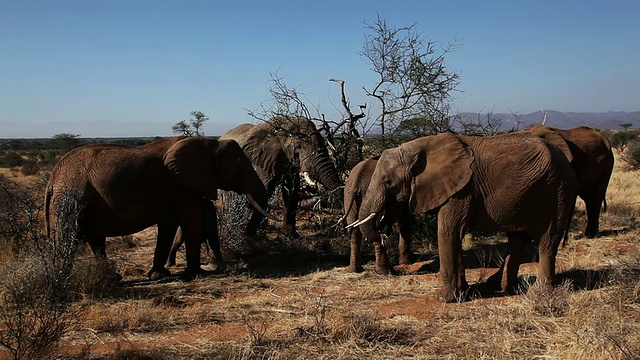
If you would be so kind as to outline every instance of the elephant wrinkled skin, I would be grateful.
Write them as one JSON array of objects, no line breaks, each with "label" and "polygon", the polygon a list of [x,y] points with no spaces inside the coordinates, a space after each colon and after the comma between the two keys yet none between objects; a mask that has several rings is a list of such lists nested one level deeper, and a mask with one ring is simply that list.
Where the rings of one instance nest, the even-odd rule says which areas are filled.
[{"label": "elephant wrinkled skin", "polygon": [[577,193],[577,180],[569,162],[560,150],[539,138],[519,133],[485,137],[460,136],[446,133],[409,141],[397,147],[383,151],[373,173],[359,212],[359,222],[374,214],[372,219],[359,225],[365,239],[373,242],[376,252],[376,271],[383,273],[390,273],[389,261],[384,246],[380,241],[379,224],[391,204],[407,201],[413,214],[422,214],[433,209],[437,209],[441,288],[435,296],[444,303],[453,301],[468,288],[462,257],[462,238],[470,226],[480,229],[507,232],[509,253],[501,269],[489,279],[489,283],[498,285],[504,292],[516,285],[519,266],[524,249],[532,239],[537,245],[540,256],[538,267],[538,281],[551,285],[555,274],[555,256],[574,209]]},{"label": "elephant wrinkled skin", "polygon": [[[296,214],[299,200],[300,184],[300,174],[302,173],[307,181],[317,181],[329,191],[333,191],[342,185],[335,167],[329,156],[325,141],[311,120],[300,117],[278,116],[258,125],[248,124],[242,124],[228,131],[219,139],[232,139],[238,142],[247,156],[254,165],[264,170],[269,180],[266,186],[269,196],[278,185],[282,185],[282,192],[284,224],[285,232],[294,237],[299,237],[296,227]],[[263,218],[255,211],[247,227],[255,230]]]},{"label": "elephant wrinkled skin", "polygon": [[[344,207],[346,223],[353,225],[358,219],[358,213],[364,196],[370,183],[371,177],[378,161],[378,156],[360,161],[351,171],[345,183],[344,194]],[[399,264],[409,264],[411,256],[410,245],[411,237],[413,232],[414,216],[410,213],[409,208],[407,203],[396,203],[397,207],[387,208],[385,214],[384,223],[379,227],[390,226],[398,222],[399,232],[399,242],[398,246],[399,254]],[[363,272],[362,247],[362,234],[358,226],[352,226],[349,231],[351,249],[349,271],[352,272]]]},{"label": "elephant wrinkled skin", "polygon": [[[599,218],[603,203],[606,211],[606,202],[605,198],[608,185],[614,166],[614,157],[609,139],[601,133],[591,128],[583,126],[565,130],[539,125],[523,130],[524,131],[540,137],[559,147],[567,146],[571,154],[571,164],[576,174],[578,182],[578,196],[585,202],[587,221],[583,230],[583,235],[589,239],[597,236],[599,229]],[[560,140],[566,144],[560,144],[557,137],[553,138],[553,132],[561,136]]]},{"label": "elephant wrinkled skin", "polygon": [[51,218],[70,192],[79,203],[81,209],[77,221],[79,239],[88,242],[97,258],[106,258],[105,238],[135,233],[155,224],[158,228],[157,241],[150,278],[160,278],[170,273],[164,266],[177,229],[180,226],[185,236],[187,265],[185,276],[192,276],[202,271],[200,267],[200,248],[202,241],[203,220],[201,198],[216,199],[218,188],[246,194],[249,200],[264,211],[267,204],[266,190],[248,159],[235,141],[221,141],[200,137],[176,137],[161,140],[137,147],[96,144],[76,148],[65,155],[53,169],[46,193],[45,208],[48,230],[51,230]]}]

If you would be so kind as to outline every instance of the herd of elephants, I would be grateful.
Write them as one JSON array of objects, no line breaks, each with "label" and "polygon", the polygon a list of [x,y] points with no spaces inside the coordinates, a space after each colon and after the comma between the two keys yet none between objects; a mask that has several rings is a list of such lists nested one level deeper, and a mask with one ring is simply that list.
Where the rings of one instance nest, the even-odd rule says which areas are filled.
[{"label": "herd of elephants", "polygon": [[[415,215],[436,211],[441,287],[434,296],[445,303],[455,301],[468,287],[462,255],[462,239],[469,228],[505,232],[508,238],[508,253],[501,268],[486,282],[498,291],[509,291],[516,285],[519,266],[530,243],[536,244],[539,256],[537,281],[552,286],[557,251],[568,230],[578,195],[586,203],[587,220],[582,235],[593,238],[599,232],[599,216],[615,161],[609,140],[599,132],[587,127],[563,130],[538,125],[521,131],[492,136],[467,136],[445,133],[418,138],[385,150],[377,157],[367,159],[354,166],[346,179],[338,174],[324,139],[312,121],[305,118],[280,116],[258,125],[243,124],[229,131],[217,140],[203,137],[174,137],[135,147],[104,144],[91,144],[74,149],[61,158],[53,170],[46,190],[45,207],[49,231],[68,201],[79,201],[81,205],[77,220],[77,236],[89,245],[98,259],[106,259],[106,237],[128,235],[157,224],[157,239],[150,279],[159,279],[170,274],[165,265],[175,261],[175,247],[184,241],[186,254],[185,277],[192,277],[201,272],[200,261],[201,244],[207,238],[221,267],[223,263],[217,232],[215,200],[220,189],[245,194],[254,211],[243,232],[250,236],[256,233],[266,217],[280,222],[289,236],[298,237],[296,218],[301,180],[322,185],[325,190],[335,192],[344,187],[344,222],[349,230],[351,246],[349,272],[363,272],[362,241],[372,242],[375,252],[375,271],[384,274],[392,273],[382,231],[387,225],[395,225],[399,232],[399,262],[406,265],[411,259],[410,243]],[[268,200],[278,185],[282,190],[282,220],[270,214]]]}]

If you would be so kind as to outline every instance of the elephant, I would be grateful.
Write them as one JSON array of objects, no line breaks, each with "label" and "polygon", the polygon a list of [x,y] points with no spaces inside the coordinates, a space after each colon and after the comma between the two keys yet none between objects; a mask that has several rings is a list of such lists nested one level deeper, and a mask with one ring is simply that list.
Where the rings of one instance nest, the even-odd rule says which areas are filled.
[{"label": "elephant", "polygon": [[200,198],[215,199],[219,188],[245,194],[252,205],[266,216],[267,192],[248,159],[234,140],[221,141],[202,137],[172,137],[136,147],[105,144],[93,144],[75,148],[63,156],[53,169],[46,189],[45,202],[46,232],[51,233],[51,224],[67,194],[72,193],[81,208],[77,220],[77,236],[79,240],[87,242],[97,259],[106,259],[106,237],[131,234],[157,224],[158,230],[156,247],[152,267],[148,274],[150,279],[158,279],[170,274],[165,265],[177,228],[181,228],[185,236],[187,265],[183,276],[189,278],[202,272],[200,265],[200,248],[202,240],[203,220]]},{"label": "elephant", "polygon": [[[365,195],[377,163],[379,157],[373,157],[364,160],[357,164],[350,172],[348,177],[345,182],[344,193],[344,209],[345,213],[344,218],[348,224],[354,224],[358,219],[358,214],[363,198]],[[392,225],[398,222],[399,234],[399,242],[398,247],[400,264],[409,264],[412,255],[410,249],[410,243],[413,232],[414,218],[410,212],[408,206],[396,206],[386,208],[384,223],[387,225]],[[362,259],[362,233],[358,227],[347,226],[349,233],[351,249],[350,258],[349,272],[363,272]],[[394,205],[400,205],[399,202]],[[383,223],[381,227],[385,227]]]},{"label": "elephant", "polygon": [[[296,238],[300,237],[296,227],[296,214],[299,200],[300,184],[300,173],[307,182],[314,184],[318,181],[331,193],[343,185],[336,169],[328,153],[325,141],[312,121],[303,117],[276,116],[265,122],[257,125],[247,123],[239,125],[225,133],[220,139],[231,139],[238,142],[247,156],[255,166],[262,168],[267,174],[269,179],[266,186],[269,196],[278,185],[282,185],[282,190],[284,229],[287,234]],[[262,218],[255,210],[248,226],[253,230],[258,227]]]},{"label": "elephant", "polygon": [[451,133],[442,133],[413,140],[383,151],[377,163],[361,205],[358,220],[354,225],[359,227],[365,239],[373,242],[376,256],[376,272],[390,274],[389,260],[379,232],[379,226],[389,207],[397,203],[406,203],[413,214],[422,214],[432,210],[437,210],[438,246],[442,287],[436,292],[436,298],[444,302],[456,301],[468,288],[462,256],[462,240],[469,227],[485,230],[507,232],[509,252],[501,268],[489,278],[488,284],[499,287],[501,291],[508,291],[516,285],[519,266],[527,244],[533,241],[538,246],[539,256],[537,281],[552,287],[555,274],[555,257],[575,206],[578,185],[575,173],[565,155],[556,147],[537,137],[518,133],[481,137],[456,135]]},{"label": "elephant", "polygon": [[[571,154],[570,161],[578,180],[578,195],[585,203],[587,220],[582,232],[583,237],[591,238],[596,237],[599,232],[599,218],[603,203],[606,211],[606,201],[605,196],[614,165],[614,157],[609,139],[603,134],[591,128],[584,126],[563,130],[541,125],[537,125],[523,131],[542,138],[560,147],[567,146]],[[549,135],[556,132],[561,138]]]},{"label": "elephant", "polygon": [[[225,264],[224,260],[222,256],[218,234],[217,217],[217,211],[216,206],[213,202],[206,198],[201,198],[201,211],[203,218],[202,225],[203,223],[202,235],[207,244],[209,249],[214,253],[216,264],[216,270],[219,272],[223,271]],[[168,267],[176,265],[176,257],[179,249],[185,241],[183,234],[182,229],[178,228],[171,248],[167,262]]]}]

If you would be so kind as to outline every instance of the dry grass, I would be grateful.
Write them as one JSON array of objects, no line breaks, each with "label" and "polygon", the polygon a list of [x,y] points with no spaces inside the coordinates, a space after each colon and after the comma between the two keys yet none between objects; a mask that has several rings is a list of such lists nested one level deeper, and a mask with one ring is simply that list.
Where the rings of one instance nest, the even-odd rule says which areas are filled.
[{"label": "dry grass", "polygon": [[[184,283],[177,275],[156,283],[145,280],[155,245],[154,228],[127,238],[111,239],[107,251],[124,280],[118,289],[104,290],[109,296],[87,296],[80,302],[86,309],[71,333],[64,338],[55,356],[59,358],[124,359],[362,359],[418,358],[426,359],[640,359],[640,232],[636,220],[640,213],[640,177],[638,172],[624,171],[616,167],[607,197],[609,211],[602,215],[601,228],[604,234],[598,239],[577,238],[584,216],[581,200],[568,246],[560,250],[557,267],[561,284],[552,291],[538,285],[529,285],[535,277],[535,264],[524,264],[521,270],[522,294],[506,296],[478,291],[472,294],[474,300],[456,304],[441,304],[431,296],[439,286],[439,276],[431,266],[420,273],[391,277],[375,275],[372,263],[366,264],[364,274],[347,273],[348,252],[331,256],[323,253],[277,255],[275,246],[265,255],[255,254],[235,260],[244,266],[230,275],[214,276]],[[467,278],[472,285],[480,284],[492,273],[503,255],[504,238],[500,236],[478,236],[465,240],[465,257],[468,265]],[[313,241],[325,241],[303,223],[299,230],[308,237],[295,244],[317,249]],[[286,241],[279,234],[260,241]],[[179,259],[173,273],[179,273],[184,265]],[[91,272],[90,256],[84,266]],[[432,260],[433,254],[429,253],[422,260]],[[331,242],[348,241],[344,236]]]}]

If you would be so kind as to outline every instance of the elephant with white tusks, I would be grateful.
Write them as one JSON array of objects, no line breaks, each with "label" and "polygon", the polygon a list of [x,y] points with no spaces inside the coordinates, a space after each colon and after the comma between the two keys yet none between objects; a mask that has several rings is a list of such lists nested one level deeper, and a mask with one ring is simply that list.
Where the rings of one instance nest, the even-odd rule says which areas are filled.
[{"label": "elephant with white tusks", "polygon": [[80,210],[77,221],[78,238],[88,243],[97,258],[106,258],[105,238],[135,233],[155,224],[158,228],[157,241],[152,268],[149,273],[150,279],[158,279],[170,274],[165,265],[176,230],[181,227],[185,239],[187,265],[184,276],[190,278],[202,272],[200,265],[200,248],[203,237],[203,215],[201,207],[202,197],[215,200],[218,188],[244,194],[253,206],[266,217],[267,194],[265,188],[248,159],[235,141],[222,141],[201,137],[175,137],[156,141],[139,147],[102,144],[93,144],[74,149],[61,158],[53,170],[47,187],[45,199],[45,213],[47,220],[47,231],[51,231],[51,221],[65,193],[77,194]]},{"label": "elephant with white tusks", "polygon": [[[219,139],[231,139],[236,140],[254,165],[261,168],[266,174],[268,179],[266,187],[269,194],[273,193],[277,186],[282,185],[282,191],[284,226],[285,232],[295,238],[301,237],[296,228],[296,214],[299,203],[301,173],[303,179],[314,187],[318,182],[325,187],[327,191],[331,192],[343,185],[338,173],[328,153],[327,143],[311,120],[302,117],[277,116],[265,122],[257,125],[249,124],[242,124],[228,131]],[[262,219],[255,212],[248,225],[252,229],[256,229]]]},{"label": "elephant with white tusks", "polygon": [[462,239],[470,226],[483,230],[507,232],[509,253],[501,269],[487,281],[503,292],[516,286],[519,266],[527,245],[533,240],[539,250],[538,281],[551,286],[554,280],[556,254],[575,206],[578,185],[575,173],[565,155],[556,147],[537,137],[518,133],[484,137],[462,136],[446,133],[420,138],[383,151],[377,163],[361,205],[358,220],[354,226],[359,226],[364,238],[373,242],[376,256],[376,271],[387,274],[391,272],[388,257],[380,236],[379,226],[388,209],[404,202],[414,214],[422,214],[433,209],[437,211],[441,288],[435,295],[440,301],[449,302],[459,299],[468,287],[462,255]]}]

